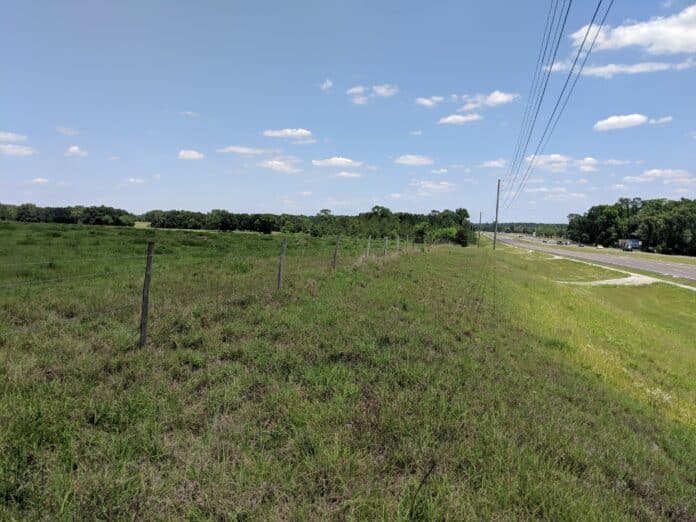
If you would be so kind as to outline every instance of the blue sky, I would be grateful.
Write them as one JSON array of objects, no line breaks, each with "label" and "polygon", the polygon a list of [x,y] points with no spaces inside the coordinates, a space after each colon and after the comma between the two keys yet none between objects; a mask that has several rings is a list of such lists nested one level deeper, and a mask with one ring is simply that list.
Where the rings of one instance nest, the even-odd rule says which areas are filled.
[{"label": "blue sky", "polygon": [[[496,178],[505,176],[514,151],[541,40],[548,2],[473,1],[414,2],[392,1],[203,2],[1,1],[0,32],[0,201],[7,203],[33,202],[42,205],[107,204],[135,211],[177,208],[196,210],[223,208],[239,212],[315,213],[326,207],[337,213],[355,213],[379,205],[408,212],[463,207],[489,221],[494,214]],[[683,1],[617,0],[561,121],[524,190],[500,220],[564,221],[567,214],[622,197],[696,197],[696,3]],[[594,2],[574,2],[559,52],[559,70],[552,73],[540,124],[559,91],[580,30],[591,18]]]}]

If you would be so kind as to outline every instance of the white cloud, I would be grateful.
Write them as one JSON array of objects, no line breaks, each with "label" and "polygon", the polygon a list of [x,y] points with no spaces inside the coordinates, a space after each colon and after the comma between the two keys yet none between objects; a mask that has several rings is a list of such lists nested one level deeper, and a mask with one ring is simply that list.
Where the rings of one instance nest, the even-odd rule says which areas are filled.
[{"label": "white cloud", "polygon": [[550,193],[544,197],[545,200],[552,201],[563,201],[571,199],[582,199],[586,198],[586,194],[577,192],[568,192],[564,190],[560,190],[552,189],[552,193]]},{"label": "white cloud", "polygon": [[596,167],[599,162],[594,158],[590,157],[586,157],[575,161],[580,171],[585,172],[594,172],[598,169]]},{"label": "white cloud", "polygon": [[440,169],[435,169],[431,171],[434,174],[444,174],[448,173],[448,169],[446,168],[438,168]]},{"label": "white cloud", "polygon": [[385,196],[386,199],[395,200],[401,199],[403,196],[403,194],[399,193],[390,193]]},{"label": "white cloud", "polygon": [[398,86],[391,84],[382,84],[380,85],[375,85],[371,88],[375,96],[382,97],[392,97],[398,93]]},{"label": "white cloud", "polygon": [[161,179],[161,175],[159,174],[154,174],[153,176],[152,174],[152,179],[156,180],[160,180]]},{"label": "white cloud", "polygon": [[50,181],[46,178],[40,177],[36,177],[31,180],[30,183],[35,184],[46,184]]},{"label": "white cloud", "polygon": [[485,161],[479,166],[486,168],[504,168],[507,164],[507,160],[502,158],[497,159]]},{"label": "white cloud", "polygon": [[126,180],[128,184],[141,184],[145,183],[145,180],[140,178],[135,178],[131,177]]},{"label": "white cloud", "polygon": [[182,160],[201,160],[205,158],[204,154],[195,150],[180,150],[178,154],[178,158]]},{"label": "white cloud", "polygon": [[[420,130],[413,130],[409,132],[410,135],[415,136],[419,136],[423,134],[424,133]],[[696,140],[696,133],[694,133],[695,138]]]},{"label": "white cloud", "polygon": [[362,164],[362,162],[353,160],[349,158],[338,156],[320,160],[312,160],[312,165],[320,167],[360,167]]},{"label": "white cloud", "polygon": [[434,160],[431,158],[426,156],[410,154],[405,154],[407,155],[402,155],[396,158],[394,162],[401,165],[414,166],[424,166],[433,164]]},{"label": "white cloud", "polygon": [[647,124],[655,125],[667,123],[672,121],[672,116],[667,116],[655,119],[656,118],[649,118],[645,115],[637,113],[624,115],[614,115],[602,120],[596,122],[593,127],[595,131],[605,132],[605,131],[629,128]]},{"label": "white cloud", "polygon": [[662,124],[671,122],[673,120],[672,116],[666,116],[661,118],[653,119],[651,118],[648,123],[653,125],[658,124]]},{"label": "white cloud", "polygon": [[374,85],[370,88],[360,85],[349,88],[346,92],[353,104],[363,105],[368,103],[371,98],[380,97],[384,98],[391,97],[397,94],[399,90],[397,85],[389,84],[380,84],[378,85]]},{"label": "white cloud", "polygon": [[10,144],[0,144],[0,154],[10,156],[31,156],[37,154],[37,151],[31,147],[22,145]]},{"label": "white cloud", "polygon": [[486,107],[493,107],[513,102],[519,97],[519,94],[513,93],[508,93],[496,90],[488,94],[464,95],[461,98],[466,104],[457,111],[460,112],[464,112]]},{"label": "white cloud", "polygon": [[636,182],[641,183],[662,180],[664,184],[688,184],[692,182],[687,180],[693,179],[689,171],[682,169],[659,169],[655,168],[644,171],[640,176],[625,176],[622,181],[631,182]]},{"label": "white cloud", "polygon": [[179,113],[179,114],[183,116],[192,118],[200,116],[199,115],[199,113],[192,111],[183,111]]},{"label": "white cloud", "polygon": [[317,143],[317,140],[313,138],[307,138],[305,139],[301,139],[290,142],[294,145],[306,145],[313,144]]},{"label": "white cloud", "polygon": [[[642,62],[631,64],[613,64],[585,66],[582,72],[582,76],[589,76],[610,79],[617,75],[624,74],[628,75],[666,71],[672,70],[679,71],[689,69],[696,66],[696,60],[689,58],[683,61],[675,63],[661,62]],[[553,71],[563,71],[570,69],[570,63],[566,62],[554,67]]]},{"label": "white cloud", "polygon": [[267,137],[292,138],[306,139],[312,137],[312,132],[306,129],[300,128],[284,128],[286,129],[271,130],[273,129],[265,130],[262,134]]},{"label": "white cloud", "polygon": [[342,178],[359,178],[363,175],[357,172],[346,171],[342,171],[335,174],[335,177]]},{"label": "white cloud", "polygon": [[635,114],[621,115],[614,115],[602,120],[597,121],[593,126],[594,130],[602,132],[610,130],[623,129],[642,125],[648,122],[648,117],[642,114],[634,113]]},{"label": "white cloud", "polygon": [[420,97],[416,98],[415,103],[427,107],[434,107],[445,99],[441,96],[433,96],[429,97]]},{"label": "white cloud", "polygon": [[470,122],[477,121],[483,119],[481,115],[474,113],[464,115],[460,114],[453,114],[446,117],[441,118],[438,122],[438,124],[457,125],[461,125]]},{"label": "white cloud", "polygon": [[525,189],[526,194],[527,193],[546,193],[550,190],[546,187],[533,187],[535,188],[529,188]]},{"label": "white cloud", "polygon": [[23,142],[27,140],[27,136],[21,134],[10,132],[6,132],[0,131],[0,142]]},{"label": "white cloud", "polygon": [[[650,54],[655,55],[686,53],[696,53],[696,5],[691,5],[675,15],[663,17],[657,17],[645,22],[629,22],[616,27],[604,26],[599,33],[594,47],[595,51],[620,49],[630,47],[638,47]],[[580,45],[588,26],[584,26],[570,36],[576,48]]]},{"label": "white cloud", "polygon": [[[534,159],[534,167],[553,172],[563,172],[572,164],[572,158],[559,154],[539,154]],[[528,163],[532,161],[533,156],[529,155],[526,159]]]},{"label": "white cloud", "polygon": [[260,155],[277,152],[277,150],[271,149],[264,149],[247,147],[245,146],[230,145],[228,146],[217,150],[217,152],[222,153],[233,153],[245,156],[251,156]]},{"label": "white cloud", "polygon": [[68,147],[64,153],[64,156],[69,157],[84,157],[88,155],[88,152],[82,149],[77,145],[73,145]]},{"label": "white cloud", "polygon": [[629,160],[608,159],[604,162],[606,165],[617,166],[622,166],[627,165],[633,163],[633,161]]},{"label": "white cloud", "polygon": [[298,194],[303,197],[308,197],[312,195],[312,192],[310,191],[303,191]]},{"label": "white cloud", "polygon": [[622,190],[626,188],[627,187],[623,184],[619,184],[621,183],[617,184],[613,184],[610,188],[613,190]]},{"label": "white cloud", "polygon": [[56,127],[56,131],[60,134],[68,136],[76,136],[80,134],[80,132],[76,130],[70,128],[59,126],[60,127]]},{"label": "white cloud", "polygon": [[320,85],[320,89],[324,91],[325,91],[329,89],[333,86],[333,82],[328,78],[326,78]]},{"label": "white cloud", "polygon": [[287,173],[298,173],[302,170],[295,165],[299,164],[302,161],[293,157],[279,157],[259,162],[258,166],[280,172]]},{"label": "white cloud", "polygon": [[106,160],[111,161],[116,161],[120,160],[120,156],[113,155],[106,158],[108,159]]},{"label": "white cloud", "polygon": [[429,196],[435,193],[443,193],[452,191],[457,187],[453,183],[446,181],[413,180],[412,180],[409,186],[415,187],[417,196]]}]

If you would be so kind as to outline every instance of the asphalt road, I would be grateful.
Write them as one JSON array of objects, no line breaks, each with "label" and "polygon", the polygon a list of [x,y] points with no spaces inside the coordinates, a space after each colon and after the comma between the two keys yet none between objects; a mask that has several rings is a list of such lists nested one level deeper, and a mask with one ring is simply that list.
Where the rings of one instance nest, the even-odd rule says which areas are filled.
[{"label": "asphalt road", "polygon": [[[696,265],[669,262],[639,258],[632,258],[628,256],[621,256],[593,251],[583,252],[572,251],[561,248],[555,248],[534,244],[529,242],[517,241],[508,237],[504,237],[499,236],[498,240],[506,244],[556,255],[590,261],[598,263],[653,272],[658,274],[680,278],[696,280]],[[592,248],[588,246],[588,251]]]}]

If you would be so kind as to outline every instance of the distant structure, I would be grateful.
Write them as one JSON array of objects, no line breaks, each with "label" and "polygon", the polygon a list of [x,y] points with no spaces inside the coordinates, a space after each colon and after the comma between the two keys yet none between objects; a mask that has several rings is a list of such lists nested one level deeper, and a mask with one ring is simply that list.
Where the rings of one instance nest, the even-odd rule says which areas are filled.
[{"label": "distant structure", "polygon": [[641,247],[642,243],[639,239],[630,238],[628,239],[618,239],[618,245],[622,250],[627,251],[631,251],[635,249],[639,249]]}]

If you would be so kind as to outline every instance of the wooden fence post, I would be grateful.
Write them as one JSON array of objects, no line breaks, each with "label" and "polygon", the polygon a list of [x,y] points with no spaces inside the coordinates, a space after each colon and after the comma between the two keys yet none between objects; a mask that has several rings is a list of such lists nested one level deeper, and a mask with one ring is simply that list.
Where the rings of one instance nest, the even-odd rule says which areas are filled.
[{"label": "wooden fence post", "polygon": [[400,236],[397,235],[397,240],[396,249],[397,253],[399,252],[400,248]]},{"label": "wooden fence post", "polygon": [[282,284],[285,258],[287,245],[287,238],[283,238],[281,246],[281,254],[280,254],[278,270],[277,288],[280,289],[282,288]]},{"label": "wooden fence post", "polygon": [[384,254],[385,258],[387,256],[388,246],[388,237],[385,237],[385,247]]},{"label": "wooden fence post", "polygon": [[332,266],[333,270],[337,269],[336,268],[337,257],[339,246],[339,240],[340,236],[336,236],[335,250],[334,250]]},{"label": "wooden fence post", "polygon": [[140,329],[139,347],[142,348],[145,346],[147,339],[148,311],[149,311],[149,296],[154,250],[154,242],[148,242],[146,264],[144,280],[142,296],[141,310]]},{"label": "wooden fence post", "polygon": [[371,234],[368,238],[368,243],[367,245],[366,256],[364,257],[369,258],[370,253],[371,239]]}]

